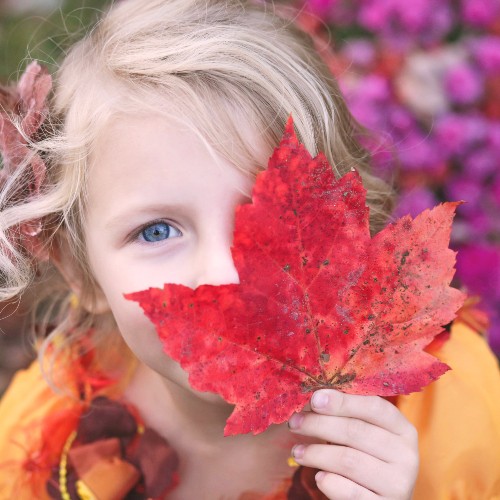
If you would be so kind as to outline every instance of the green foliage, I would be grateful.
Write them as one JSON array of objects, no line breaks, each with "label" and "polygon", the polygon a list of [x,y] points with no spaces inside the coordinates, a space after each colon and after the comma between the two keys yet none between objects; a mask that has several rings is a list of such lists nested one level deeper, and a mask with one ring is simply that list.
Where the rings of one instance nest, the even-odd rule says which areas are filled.
[{"label": "green foliage", "polygon": [[26,66],[27,62],[36,59],[46,65],[50,71],[54,70],[61,56],[70,44],[87,32],[98,17],[100,12],[106,8],[111,0],[64,0],[61,8],[50,12],[45,15],[37,13],[24,13],[21,17],[3,12],[0,18],[0,80],[4,82],[8,80],[15,80]]}]

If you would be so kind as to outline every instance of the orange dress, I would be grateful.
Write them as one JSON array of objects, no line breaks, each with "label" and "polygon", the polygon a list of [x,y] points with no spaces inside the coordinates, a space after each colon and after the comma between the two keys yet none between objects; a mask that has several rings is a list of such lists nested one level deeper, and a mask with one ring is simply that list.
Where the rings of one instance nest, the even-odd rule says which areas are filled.
[{"label": "orange dress", "polygon": [[[421,464],[413,500],[500,500],[500,374],[497,361],[481,336],[463,323],[457,322],[452,327],[451,337],[435,354],[453,369],[421,392],[397,398],[397,405],[402,412],[416,427],[419,433]],[[28,370],[18,373],[0,404],[0,499],[33,500],[32,488],[37,479],[37,462],[42,463],[47,454],[58,452],[52,448],[37,449],[42,430],[35,424],[49,415],[54,415],[55,422],[51,432],[67,433],[72,423],[71,408],[76,406],[75,400],[61,395],[55,395],[47,385],[35,363]],[[36,486],[36,499],[48,499],[42,483]],[[57,422],[58,415],[65,416]],[[54,434],[54,443],[59,440]]]}]

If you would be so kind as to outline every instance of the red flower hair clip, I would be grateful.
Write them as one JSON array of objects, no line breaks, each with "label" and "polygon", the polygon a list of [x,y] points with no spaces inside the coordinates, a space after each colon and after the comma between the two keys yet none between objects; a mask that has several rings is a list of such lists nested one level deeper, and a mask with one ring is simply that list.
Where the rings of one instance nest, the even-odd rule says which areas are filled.
[{"label": "red flower hair clip", "polygon": [[[34,61],[26,69],[16,86],[6,87],[0,86],[0,151],[2,162],[0,173],[0,187],[30,158],[29,162],[31,167],[31,181],[22,196],[28,199],[38,194],[46,173],[46,165],[38,153],[33,154],[28,145],[29,141],[34,140],[48,113],[47,97],[52,87],[52,79],[46,68],[42,67],[38,62]],[[42,229],[41,221],[37,219],[20,224],[19,230],[23,244],[30,253],[38,255],[39,245],[36,239]]]}]

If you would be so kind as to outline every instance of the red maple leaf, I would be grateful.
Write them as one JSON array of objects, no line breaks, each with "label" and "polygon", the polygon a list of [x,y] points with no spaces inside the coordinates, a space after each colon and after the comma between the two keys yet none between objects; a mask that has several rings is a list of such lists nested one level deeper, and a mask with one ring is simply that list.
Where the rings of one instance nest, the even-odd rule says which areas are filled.
[{"label": "red maple leaf", "polygon": [[445,203],[414,218],[404,217],[371,238],[364,190],[359,174],[353,171],[336,181],[331,167],[321,152],[314,160],[298,141],[290,117],[282,142],[270,159],[268,169],[257,176],[251,202],[237,207],[232,254],[241,283],[215,286],[203,285],[194,289],[174,283],[125,296],[138,302],[155,326],[166,352],[188,372],[190,384],[197,390],[217,393],[236,406],[225,427],[225,435],[263,431],[272,423],[282,423],[309,401],[312,391],[322,388],[334,388],[348,393],[388,396],[418,391],[450,368],[423,350],[454,316],[464,300],[463,294],[449,285],[454,273],[455,253],[448,248],[451,224],[457,203]]}]

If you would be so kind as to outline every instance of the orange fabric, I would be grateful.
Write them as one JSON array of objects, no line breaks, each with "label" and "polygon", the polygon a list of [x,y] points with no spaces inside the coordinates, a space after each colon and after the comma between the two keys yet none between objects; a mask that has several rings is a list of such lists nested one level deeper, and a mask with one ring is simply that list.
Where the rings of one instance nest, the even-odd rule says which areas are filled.
[{"label": "orange fabric", "polygon": [[[421,462],[414,500],[500,500],[500,374],[496,360],[489,350],[483,338],[464,324],[457,323],[453,328],[450,340],[439,348],[438,357],[451,366],[451,370],[421,392],[398,398],[397,405],[419,431]],[[31,500],[34,496],[28,485],[22,466],[27,457],[27,451],[34,451],[41,431],[34,424],[48,414],[74,405],[71,399],[54,395],[43,379],[37,364],[33,364],[29,369],[18,374],[0,404],[0,498],[15,498],[19,500]],[[44,491],[37,491],[36,499],[44,500],[48,498]]]},{"label": "orange fabric", "polygon": [[[44,500],[49,498],[43,486],[50,473],[46,466],[46,457],[40,453],[43,429],[39,425],[47,415],[58,415],[75,406],[75,401],[67,397],[56,396],[41,375],[38,363],[34,362],[29,369],[17,373],[11,385],[0,404],[0,499],[15,498],[19,500],[33,500],[34,494],[32,487],[36,490],[36,499]],[[67,436],[63,436],[59,443],[62,447]],[[72,425],[77,425],[75,420]]]},{"label": "orange fabric", "polygon": [[457,323],[452,328],[450,340],[440,347],[439,352],[433,353],[452,368],[436,382],[427,387],[422,392],[399,397],[397,404],[402,412],[419,431],[420,471],[414,495],[415,500],[485,500],[500,499],[500,373],[497,362],[483,338],[463,323]]}]

